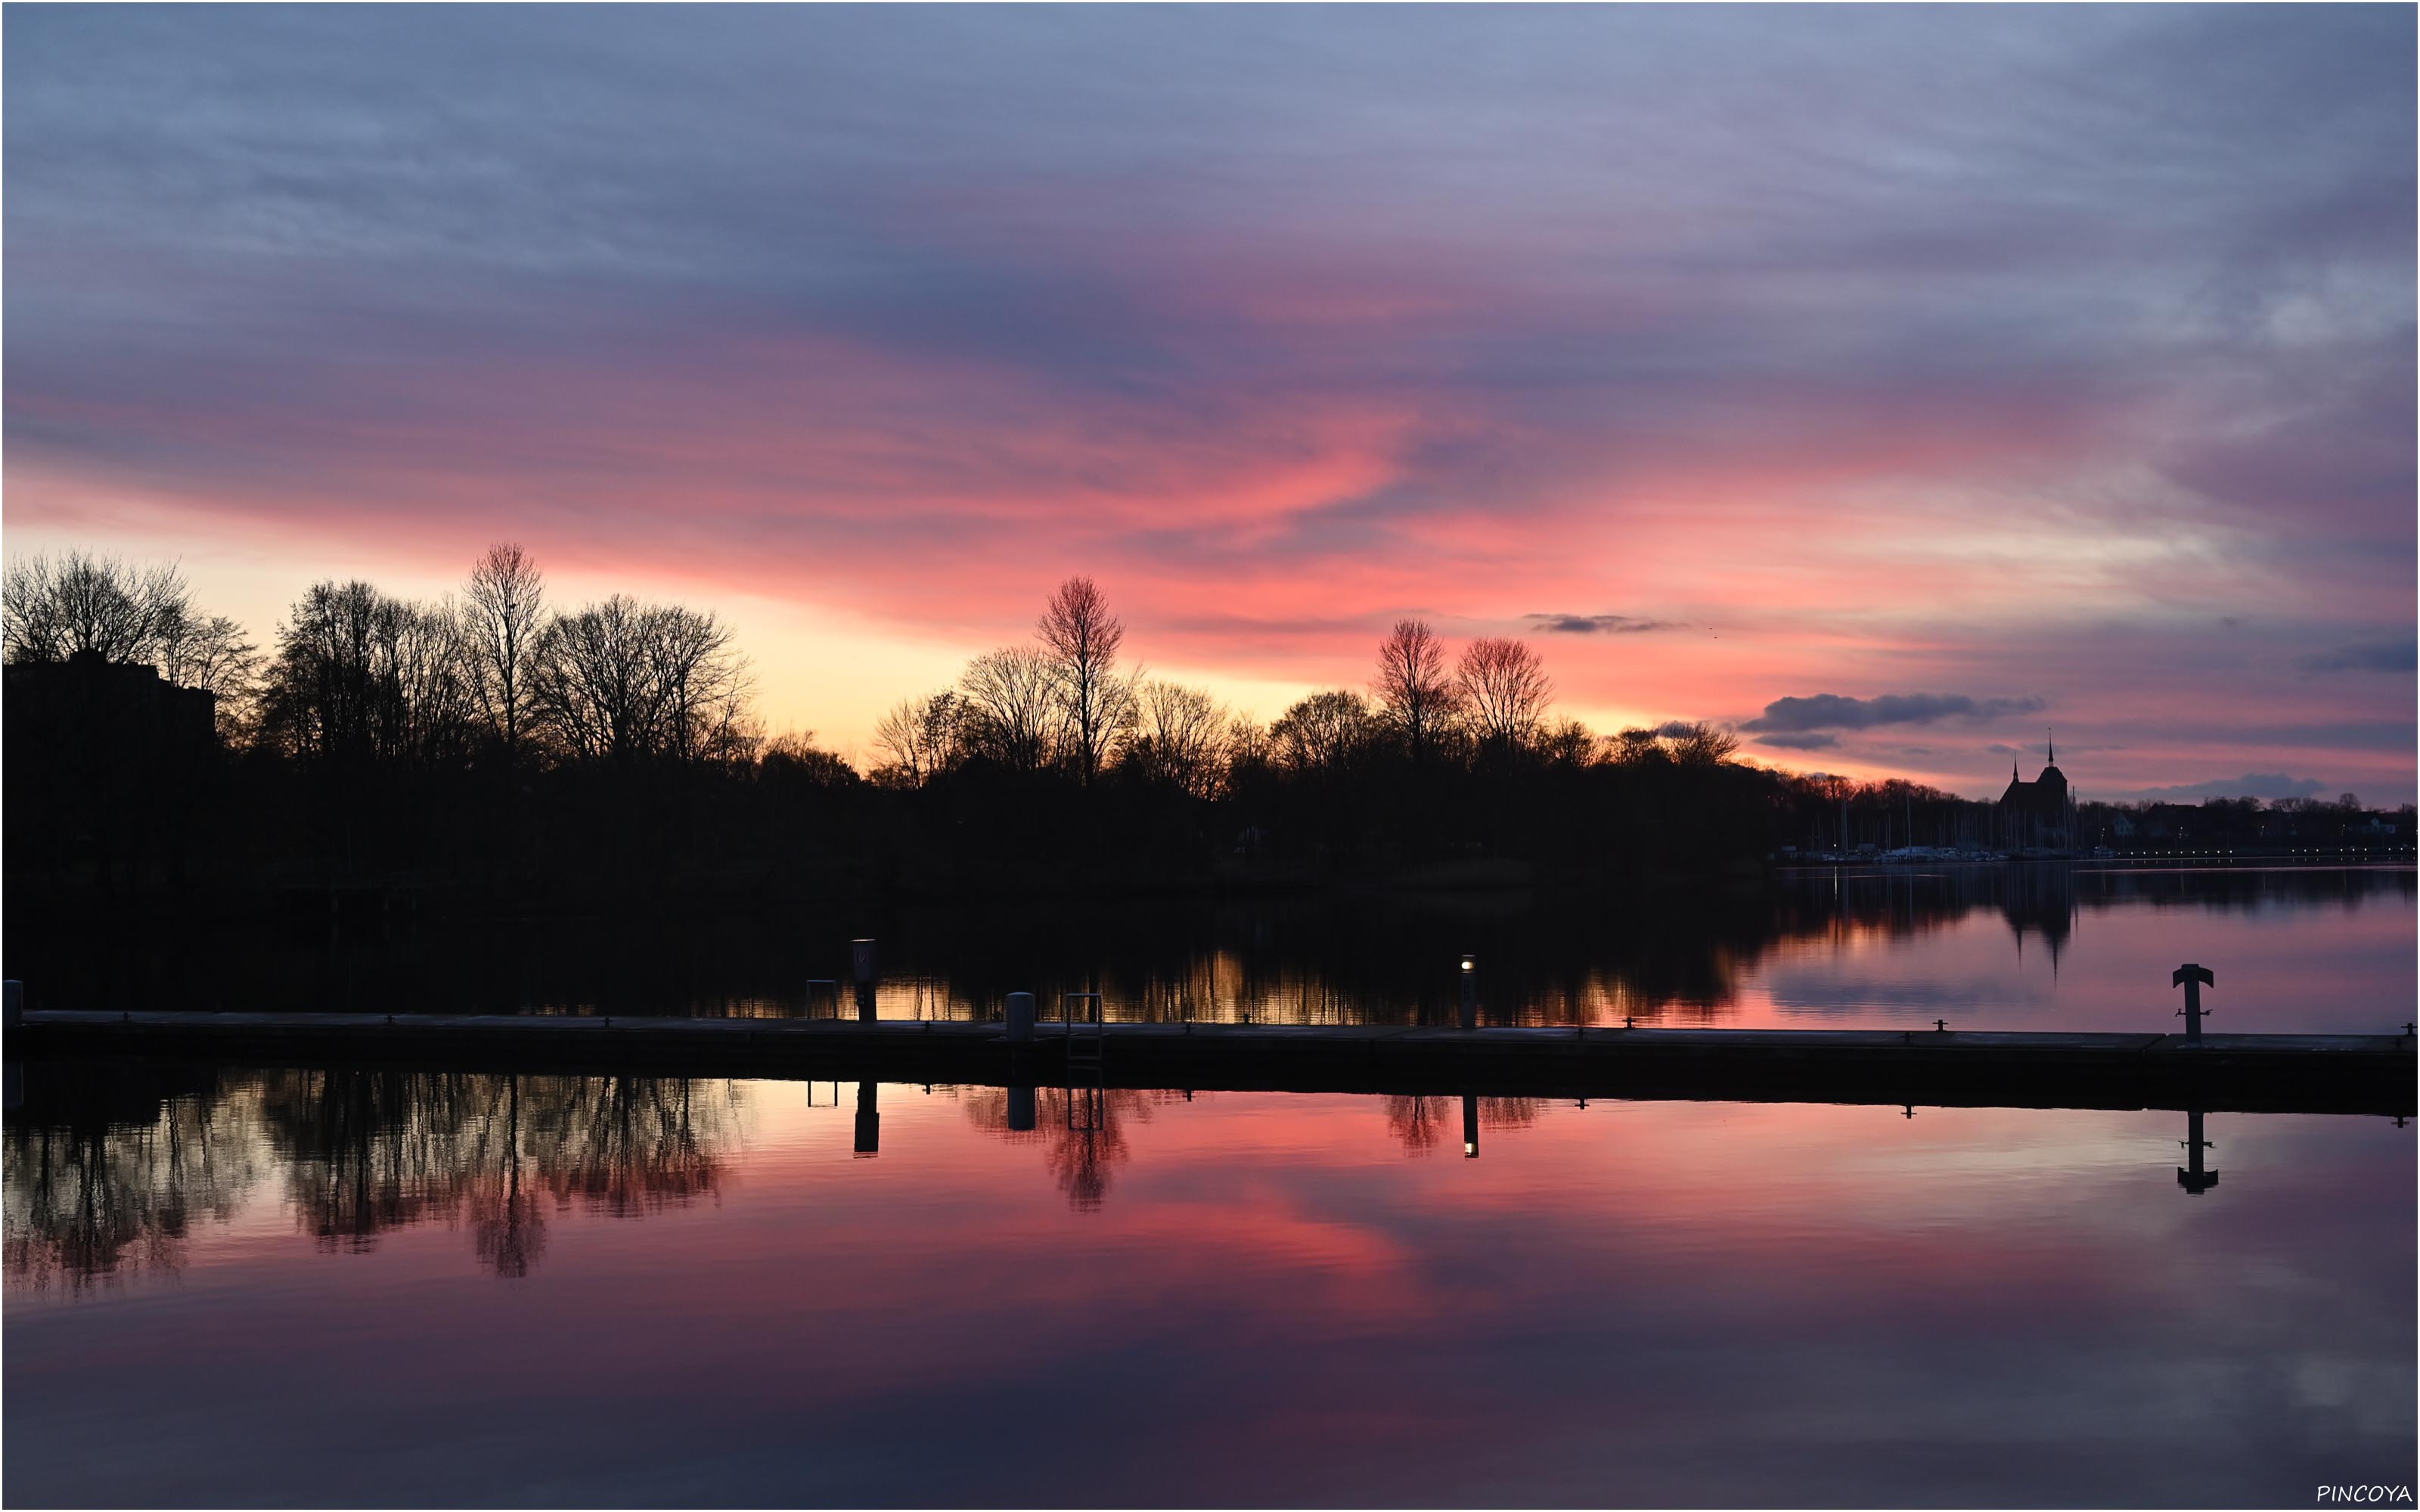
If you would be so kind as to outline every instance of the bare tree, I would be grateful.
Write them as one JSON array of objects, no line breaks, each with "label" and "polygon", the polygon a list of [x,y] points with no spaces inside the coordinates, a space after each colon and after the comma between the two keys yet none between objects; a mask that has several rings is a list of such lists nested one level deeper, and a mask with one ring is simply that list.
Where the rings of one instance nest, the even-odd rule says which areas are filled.
[{"label": "bare tree", "polygon": [[658,707],[646,683],[644,609],[634,599],[617,594],[572,614],[553,616],[546,625],[532,678],[532,699],[537,717],[568,754],[580,759],[632,760],[653,749]]},{"label": "bare tree", "polygon": [[403,760],[433,764],[459,758],[466,725],[468,703],[457,624],[450,605],[430,609],[386,597],[365,581],[315,584],[279,629],[279,649],[262,695],[265,733],[298,756],[316,763],[349,765],[364,762]]},{"label": "bare tree", "polygon": [[1194,797],[1206,799],[1215,796],[1223,778],[1224,733],[1229,718],[1228,711],[1205,691],[1162,681],[1144,684],[1139,694],[1140,737],[1135,748],[1146,752],[1151,769]]},{"label": "bare tree", "polygon": [[904,700],[876,721],[875,745],[891,759],[874,772],[875,780],[886,786],[918,788],[955,766],[962,758],[967,713],[962,700],[954,692],[945,691],[929,696]]},{"label": "bare tree", "polygon": [[1231,778],[1241,769],[1266,764],[1272,758],[1273,746],[1268,729],[1248,715],[1233,716],[1223,736],[1222,747],[1223,768]]},{"label": "bare tree", "polygon": [[467,753],[472,716],[472,700],[462,649],[459,614],[450,599],[431,608],[404,602],[381,622],[377,650],[385,673],[393,682],[396,694],[388,707],[397,723],[389,744],[407,758],[427,767],[458,763]]},{"label": "bare tree", "polygon": [[757,737],[747,715],[751,680],[729,630],[711,614],[675,606],[646,606],[625,595],[618,595],[547,622],[530,669],[532,719],[575,758],[627,764],[657,760],[689,763],[744,756]]},{"label": "bare tree", "polygon": [[261,660],[258,650],[237,623],[226,616],[205,616],[182,610],[173,615],[161,639],[159,664],[163,676],[171,683],[209,692],[216,701],[216,720],[222,738],[231,743],[242,738],[252,726],[256,710]]},{"label": "bare tree", "polygon": [[1587,725],[1576,719],[1566,719],[1542,731],[1538,740],[1539,752],[1548,761],[1558,765],[1575,768],[1590,765],[1596,758],[1599,743],[1598,738]]},{"label": "bare tree", "polygon": [[757,760],[760,776],[828,789],[848,787],[861,780],[858,772],[841,756],[816,746],[813,730],[792,730],[766,740]]},{"label": "bare tree", "polygon": [[1377,728],[1376,717],[1360,695],[1348,689],[1318,691],[1290,706],[1270,728],[1269,733],[1278,763],[1298,773],[1330,773],[1342,770],[1357,758]]},{"label": "bare tree", "polygon": [[1712,766],[1720,764],[1731,757],[1740,744],[1735,733],[1702,722],[1671,721],[1661,727],[1657,733],[1675,762],[1683,766]]},{"label": "bare tree", "polygon": [[1408,619],[1397,623],[1380,648],[1373,687],[1388,725],[1402,738],[1414,760],[1427,760],[1460,710],[1461,702],[1443,645],[1425,623]]},{"label": "bare tree", "polygon": [[712,614],[668,605],[648,610],[645,640],[646,670],[661,701],[661,751],[682,764],[752,754],[753,733],[746,720],[746,699],[753,685],[743,658],[733,649],[733,633]]},{"label": "bare tree", "polygon": [[10,663],[62,661],[80,652],[96,652],[111,662],[158,665],[164,637],[175,621],[192,619],[189,593],[180,571],[173,563],[136,569],[116,559],[70,549],[56,560],[42,554],[10,564],[0,583],[0,646]]},{"label": "bare tree", "polygon": [[1503,638],[1482,638],[1472,642],[1461,656],[1456,676],[1457,689],[1482,740],[1499,749],[1526,746],[1534,741],[1554,689],[1536,653],[1523,641]]},{"label": "bare tree", "polygon": [[519,761],[529,713],[531,665],[542,626],[544,579],[531,558],[517,542],[491,545],[473,567],[466,587],[462,617],[464,659],[481,723],[487,733],[500,743],[508,765]]},{"label": "bare tree", "polygon": [[1051,760],[1057,715],[1056,682],[1050,659],[1034,648],[1011,646],[975,657],[960,679],[959,688],[966,714],[968,743],[986,757],[1020,773],[1038,771]]},{"label": "bare tree", "polygon": [[281,746],[298,758],[319,764],[343,764],[374,758],[380,721],[375,709],[385,695],[373,666],[378,619],[393,609],[372,585],[357,580],[340,585],[327,580],[312,586],[278,629],[278,652],[271,669],[264,701],[267,726]]},{"label": "bare tree", "polygon": [[1617,765],[1635,767],[1663,762],[1668,759],[1655,729],[1645,727],[1628,727],[1605,740],[1606,759]]},{"label": "bare tree", "polygon": [[1117,742],[1134,722],[1134,696],[1130,686],[1118,673],[1115,661],[1125,635],[1123,624],[1109,611],[1104,595],[1089,578],[1067,579],[1053,594],[1036,625],[1038,634],[1050,657],[1067,755],[1088,787],[1112,756]]}]

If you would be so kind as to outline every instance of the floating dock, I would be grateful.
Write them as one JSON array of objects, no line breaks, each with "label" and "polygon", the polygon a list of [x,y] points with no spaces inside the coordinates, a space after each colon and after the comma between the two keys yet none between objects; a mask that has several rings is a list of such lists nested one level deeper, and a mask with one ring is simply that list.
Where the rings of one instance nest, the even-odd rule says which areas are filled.
[{"label": "floating dock", "polygon": [[2417,1058],[2410,1036],[2122,1034],[1905,1029],[1821,1030],[1587,1027],[1439,1027],[1151,1023],[1042,1024],[1021,1041],[1001,1023],[897,1020],[314,1013],[26,1011],[7,1037],[9,1056],[191,1057],[235,1064],[1034,1086],[1094,1085],[1171,1089],[1582,1097],[2412,1115]]}]

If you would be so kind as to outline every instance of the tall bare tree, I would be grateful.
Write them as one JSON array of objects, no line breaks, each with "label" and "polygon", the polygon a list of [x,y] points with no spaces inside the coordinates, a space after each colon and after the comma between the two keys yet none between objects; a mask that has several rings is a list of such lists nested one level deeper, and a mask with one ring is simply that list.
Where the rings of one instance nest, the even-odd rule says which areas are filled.
[{"label": "tall bare tree", "polygon": [[968,718],[968,740],[981,754],[1017,772],[1034,772],[1052,759],[1057,712],[1056,681],[1052,663],[1041,651],[1015,645],[976,656],[960,679],[959,690]]},{"label": "tall bare tree", "polygon": [[1481,638],[1466,647],[1458,663],[1456,687],[1482,740],[1498,748],[1525,748],[1535,740],[1554,689],[1536,653],[1523,641],[1505,638]]},{"label": "tall bare tree", "polygon": [[1373,685],[1385,718],[1415,760],[1427,760],[1458,713],[1462,704],[1442,642],[1423,621],[1408,619],[1398,622],[1379,648],[1377,671]]},{"label": "tall bare tree", "polygon": [[1132,687],[1119,673],[1115,662],[1125,633],[1122,623],[1109,612],[1103,594],[1088,577],[1069,578],[1055,591],[1037,625],[1037,632],[1050,658],[1066,753],[1083,783],[1089,787],[1106,764],[1135,717]]},{"label": "tall bare tree", "polygon": [[518,543],[501,543],[490,546],[473,567],[466,587],[462,616],[464,660],[485,733],[499,742],[508,766],[519,762],[528,721],[531,694],[531,666],[543,626],[544,580],[535,563]]}]

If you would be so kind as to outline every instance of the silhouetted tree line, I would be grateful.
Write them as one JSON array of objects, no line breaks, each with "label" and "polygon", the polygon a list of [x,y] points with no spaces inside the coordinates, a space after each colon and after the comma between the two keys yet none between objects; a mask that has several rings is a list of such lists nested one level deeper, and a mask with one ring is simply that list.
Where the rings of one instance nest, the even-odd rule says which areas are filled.
[{"label": "silhouetted tree line", "polygon": [[524,898],[990,892],[1045,887],[1252,885],[1352,878],[1477,883],[1529,877],[1601,881],[1748,869],[1779,847],[1871,836],[1964,833],[1960,800],[1930,789],[1786,774],[1739,761],[1728,731],[1683,722],[1603,735],[1553,713],[1554,685],[1533,647],[1484,637],[1453,651],[1419,620],[1399,623],[1379,645],[1369,684],[1312,692],[1264,726],[1197,688],[1145,676],[1125,659],[1125,628],[1090,579],[1070,578],[1047,601],[1032,640],[977,656],[953,686],[901,702],[880,719],[874,768],[863,775],[804,733],[767,736],[747,659],[715,613],[627,597],[555,607],[530,556],[507,543],[481,556],[458,594],[430,604],[394,598],[363,580],[313,584],[259,648],[230,620],[200,611],[178,572],[76,552],[13,564],[5,580],[9,874],[62,897],[195,887],[298,887],[391,900],[419,886]]}]

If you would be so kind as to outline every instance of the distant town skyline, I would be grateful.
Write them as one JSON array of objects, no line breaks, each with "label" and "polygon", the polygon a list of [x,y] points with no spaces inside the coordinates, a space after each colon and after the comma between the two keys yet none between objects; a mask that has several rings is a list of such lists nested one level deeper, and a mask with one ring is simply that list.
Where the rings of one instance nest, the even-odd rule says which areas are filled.
[{"label": "distant town skyline", "polygon": [[1090,574],[1128,625],[1127,656],[1266,718],[1314,687],[1365,687],[1388,624],[1421,616],[1450,641],[1520,634],[1543,653],[1563,712],[1597,727],[1714,720],[1761,762],[1993,795],[2042,764],[2045,725],[2083,797],[2414,797],[2413,12],[2398,8],[1814,9],[14,8],[6,15],[6,547],[179,559],[199,600],[269,641],[286,607],[326,576],[434,597],[492,540],[522,542],[566,607],[619,590],[716,609],[755,663],[764,717],[867,762],[878,716],[1031,627],[1063,577]]}]

